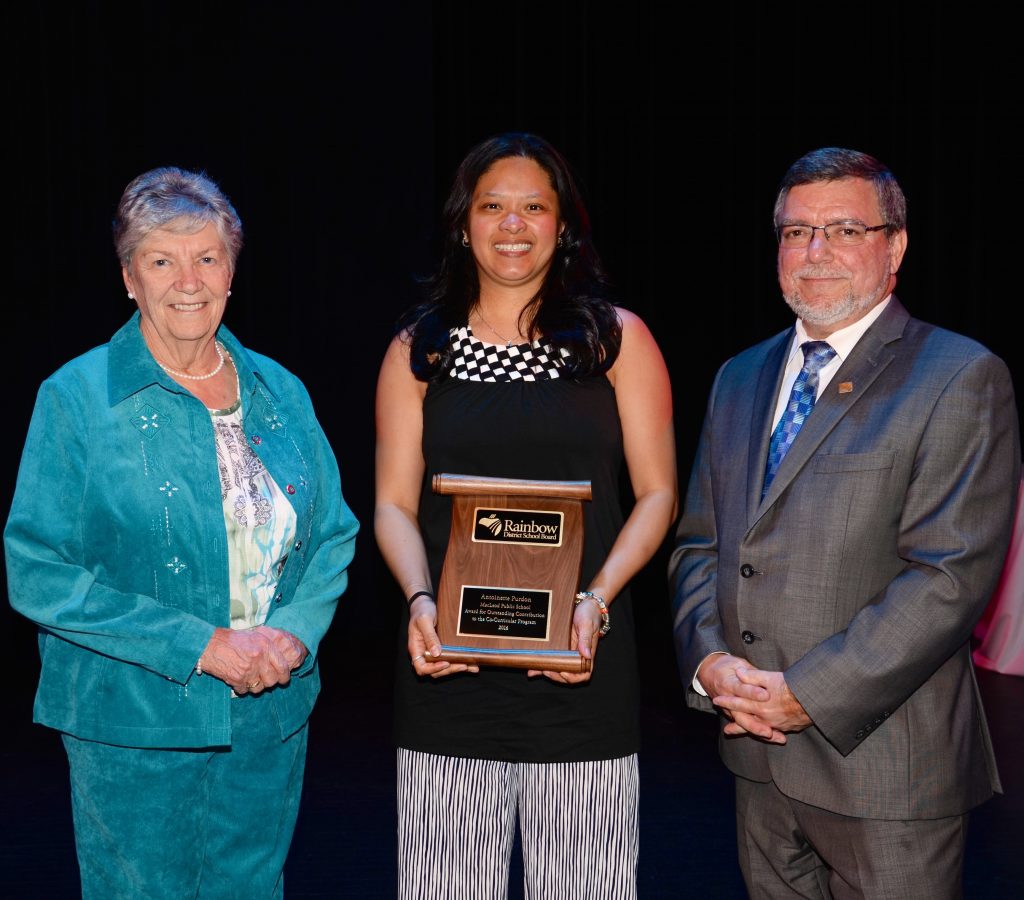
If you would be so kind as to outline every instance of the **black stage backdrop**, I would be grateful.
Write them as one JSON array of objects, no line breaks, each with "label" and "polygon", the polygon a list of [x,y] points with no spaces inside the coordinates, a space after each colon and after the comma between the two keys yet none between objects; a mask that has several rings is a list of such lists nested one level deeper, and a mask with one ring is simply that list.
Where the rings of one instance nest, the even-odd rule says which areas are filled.
[{"label": "black stage backdrop", "polygon": [[[476,140],[507,129],[538,131],[559,146],[578,170],[602,254],[627,306],[648,322],[666,355],[673,378],[681,484],[685,484],[710,382],[726,356],[791,324],[775,283],[771,208],[778,179],[792,160],[818,145],[843,145],[874,153],[892,167],[909,197],[909,247],[897,292],[913,314],[980,339],[1010,363],[1024,397],[1024,363],[1009,319],[1021,250],[1017,80],[1003,49],[1012,26],[984,4],[931,4],[923,17],[906,4],[800,7],[783,23],[778,4],[721,4],[698,11],[676,4],[551,2],[537,6],[434,3],[287,4],[256,0],[201,6],[34,3],[7,20],[8,42],[21,50],[5,64],[8,238],[5,344],[12,357],[0,492],[0,511],[6,514],[36,388],[59,365],[108,338],[131,313],[111,244],[109,224],[120,192],[134,175],[164,163],[204,169],[223,186],[241,213],[247,236],[225,321],[246,345],[275,358],[304,379],[339,458],[346,496],[363,525],[349,590],[323,649],[325,696],[387,689],[400,599],[378,556],[372,534],[373,397],[377,370],[396,315],[417,297],[415,279],[433,260],[436,217],[457,160]],[[636,580],[647,699],[654,703],[680,703],[671,645],[663,551]],[[33,627],[2,605],[0,626],[8,675],[3,720],[14,733],[28,734],[38,664]]]}]

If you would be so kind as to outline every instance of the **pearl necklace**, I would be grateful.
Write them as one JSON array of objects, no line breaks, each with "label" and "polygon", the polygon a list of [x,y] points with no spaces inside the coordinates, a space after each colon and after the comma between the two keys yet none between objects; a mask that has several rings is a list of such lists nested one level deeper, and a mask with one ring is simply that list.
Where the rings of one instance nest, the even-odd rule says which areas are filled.
[{"label": "pearl necklace", "polygon": [[210,372],[204,375],[190,375],[173,369],[167,366],[158,360],[158,364],[164,371],[173,376],[190,380],[198,381],[210,379],[219,373],[223,368],[225,364],[225,357],[218,342],[215,341],[215,349],[219,359],[217,366]]}]

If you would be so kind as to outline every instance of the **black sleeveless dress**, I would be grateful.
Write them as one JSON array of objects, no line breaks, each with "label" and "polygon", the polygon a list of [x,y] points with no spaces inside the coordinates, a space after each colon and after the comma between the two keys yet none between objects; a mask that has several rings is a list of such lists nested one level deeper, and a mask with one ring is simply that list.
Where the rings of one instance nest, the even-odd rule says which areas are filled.
[{"label": "black sleeveless dress", "polygon": [[[537,342],[507,349],[480,343],[465,326],[452,334],[459,358],[451,377],[429,386],[423,404],[423,450],[426,466],[418,517],[435,586],[439,579],[450,529],[451,497],[433,494],[431,486],[435,472],[546,480],[590,480],[594,500],[583,503],[585,534],[580,588],[585,588],[602,564],[622,526],[623,444],[614,391],[604,375],[576,380],[559,377],[558,354]],[[408,661],[406,619],[400,628],[395,697],[395,736],[398,747],[440,755],[524,762],[568,762],[618,758],[639,750],[638,687],[633,614],[628,589],[614,599],[610,633],[599,640],[591,680],[581,685],[556,684],[543,677],[527,678],[525,670],[482,667],[478,674],[465,673],[435,680],[417,677]],[[526,372],[539,380],[524,380]]]}]

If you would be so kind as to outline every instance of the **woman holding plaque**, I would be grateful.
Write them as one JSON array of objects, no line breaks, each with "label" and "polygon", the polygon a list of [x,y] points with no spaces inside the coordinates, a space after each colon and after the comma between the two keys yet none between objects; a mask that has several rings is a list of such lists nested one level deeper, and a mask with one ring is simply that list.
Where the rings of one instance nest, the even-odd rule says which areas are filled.
[{"label": "woman holding plaque", "polygon": [[[660,350],[640,318],[610,303],[608,285],[591,239],[588,217],[566,160],[548,142],[534,135],[510,132],[475,145],[459,165],[444,210],[444,250],[425,301],[403,316],[381,366],[377,399],[376,537],[383,555],[410,605],[396,677],[395,727],[398,774],[399,897],[505,898],[517,816],[520,824],[527,897],[631,898],[636,896],[638,699],[633,617],[627,585],[659,548],[676,514],[677,492],[670,384]],[[580,673],[486,667],[440,659],[435,593],[450,533],[451,498],[434,494],[431,480],[437,473],[591,482],[593,500],[583,504],[585,541],[580,586],[572,622],[573,645],[594,667]],[[620,476],[625,468],[634,499],[626,516],[620,504]]]}]

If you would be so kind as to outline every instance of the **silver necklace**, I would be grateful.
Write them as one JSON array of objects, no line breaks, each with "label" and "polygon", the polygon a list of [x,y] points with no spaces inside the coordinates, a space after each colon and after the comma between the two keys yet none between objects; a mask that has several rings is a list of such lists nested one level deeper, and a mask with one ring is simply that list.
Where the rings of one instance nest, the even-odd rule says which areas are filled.
[{"label": "silver necklace", "polygon": [[157,360],[158,364],[164,371],[173,376],[190,380],[198,381],[210,379],[219,373],[223,368],[225,364],[225,357],[222,351],[219,343],[215,341],[215,349],[219,359],[217,366],[210,372],[204,375],[190,375],[173,369]]},{"label": "silver necklace", "polygon": [[506,338],[493,327],[490,324],[483,315],[478,306],[475,311],[480,319],[491,332],[505,342],[506,350],[512,346],[512,340]]}]

